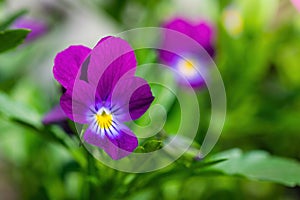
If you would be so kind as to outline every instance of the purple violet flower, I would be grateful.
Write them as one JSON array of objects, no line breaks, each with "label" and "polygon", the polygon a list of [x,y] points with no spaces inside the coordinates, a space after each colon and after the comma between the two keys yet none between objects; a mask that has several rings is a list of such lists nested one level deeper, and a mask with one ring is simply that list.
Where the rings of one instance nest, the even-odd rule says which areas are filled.
[{"label": "purple violet flower", "polygon": [[[175,18],[175,19],[168,21],[162,25],[163,28],[167,28],[163,31],[163,38],[161,42],[161,50],[159,50],[159,57],[162,62],[167,65],[172,67],[188,81],[189,85],[195,88],[200,88],[206,85],[203,77],[201,75],[208,75],[208,67],[210,61],[209,58],[214,56],[214,46],[213,48],[214,32],[212,26],[206,22],[203,21],[199,23],[195,24],[184,19],[179,18]],[[182,77],[178,77],[180,83],[186,86],[186,82],[182,81]],[[166,30],[170,29],[171,31]],[[182,36],[184,33],[184,37]]]},{"label": "purple violet flower", "polygon": [[128,155],[137,147],[138,141],[136,137],[133,133],[124,123],[137,119],[143,115],[150,106],[154,99],[149,85],[144,79],[134,76],[137,63],[133,50],[125,40],[114,37],[105,37],[92,49],[82,46],[72,46],[57,54],[53,69],[54,76],[59,83],[66,89],[60,100],[60,104],[67,117],[77,123],[84,124],[89,124],[83,136],[85,142],[103,149],[111,158],[116,160]]},{"label": "purple violet flower", "polygon": [[13,23],[12,28],[21,29],[30,29],[31,31],[27,36],[25,41],[28,42],[32,41],[46,34],[48,30],[48,27],[44,21],[36,19],[30,18],[19,18]]}]

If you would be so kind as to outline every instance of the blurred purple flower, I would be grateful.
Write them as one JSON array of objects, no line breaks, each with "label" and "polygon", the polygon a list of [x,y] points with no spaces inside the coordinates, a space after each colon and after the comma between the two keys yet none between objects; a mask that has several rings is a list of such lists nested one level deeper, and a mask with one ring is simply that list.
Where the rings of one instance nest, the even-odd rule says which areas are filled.
[{"label": "blurred purple flower", "polygon": [[47,25],[44,21],[36,19],[30,18],[23,18],[25,17],[17,19],[14,23],[13,22],[12,28],[21,29],[30,29],[31,31],[27,36],[25,41],[28,42],[32,41],[46,34],[48,30],[48,26]]},{"label": "blurred purple flower", "polygon": [[63,121],[67,119],[67,117],[61,108],[60,105],[55,106],[50,112],[49,112],[44,116],[43,121],[44,124],[50,124],[59,122]]},{"label": "blurred purple flower", "polygon": [[300,0],[291,0],[292,3],[299,12],[300,12]]},{"label": "blurred purple flower", "polygon": [[[208,71],[207,66],[210,61],[209,58],[214,56],[215,51],[214,50],[213,42],[214,38],[214,31],[211,25],[204,21],[194,24],[187,20],[180,18],[176,18],[166,22],[162,26],[164,28],[163,34],[163,38],[161,42],[161,50],[159,50],[159,57],[162,62],[167,65],[172,67],[177,70],[180,75],[184,77],[193,88],[200,88],[206,85],[203,76],[207,76]],[[185,84],[186,86],[186,82],[182,81],[182,77],[179,77],[179,82]]]},{"label": "blurred purple flower", "polygon": [[60,105],[56,105],[53,109],[48,112],[43,118],[42,122],[44,125],[48,125],[55,124],[59,125],[67,134],[72,135],[74,134],[74,132],[70,126],[67,120],[67,117],[61,108]]},{"label": "blurred purple flower", "polygon": [[135,120],[142,116],[147,110],[154,99],[148,84],[144,79],[134,76],[136,67],[136,59],[133,50],[126,41],[115,37],[106,37],[101,40],[92,50],[83,46],[72,46],[56,55],[53,71],[55,79],[67,90],[61,97],[60,104],[62,109],[68,117],[75,122],[82,124],[88,124],[88,127],[82,138],[88,143],[104,150],[111,158],[116,160],[128,155],[137,147],[138,142],[136,137],[129,128],[125,126],[124,122]]}]

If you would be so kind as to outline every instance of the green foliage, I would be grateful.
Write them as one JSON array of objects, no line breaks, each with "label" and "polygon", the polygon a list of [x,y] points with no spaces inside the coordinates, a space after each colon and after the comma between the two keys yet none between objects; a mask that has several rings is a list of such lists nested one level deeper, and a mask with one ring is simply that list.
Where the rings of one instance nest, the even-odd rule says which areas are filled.
[{"label": "green foliage", "polygon": [[16,30],[10,30],[0,31],[0,53],[7,51],[16,47],[21,44],[28,34],[29,34],[30,30],[22,29],[18,29]]},{"label": "green foliage", "polygon": [[211,167],[211,168],[229,176],[236,175],[255,180],[269,181],[279,183],[288,186],[292,187],[300,184],[300,163],[295,160],[281,157],[273,156],[266,152],[257,150],[243,153],[240,149],[236,149],[220,153],[214,157],[214,159],[221,158],[228,159],[223,162],[217,164]]},{"label": "green foliage", "polygon": [[41,127],[41,116],[31,108],[28,107],[19,102],[13,100],[8,96],[4,93],[0,93],[0,111],[1,115],[3,115],[12,119],[12,120],[16,120],[21,122],[29,126],[33,126],[33,127],[37,128]]},{"label": "green foliage", "polygon": [[159,140],[148,140],[150,141],[146,141],[144,145],[143,143],[144,152],[151,152],[161,149],[163,146],[163,142]]},{"label": "green foliage", "polygon": [[17,19],[22,16],[26,14],[28,12],[25,10],[21,10],[7,17],[4,21],[0,22],[0,31],[5,31],[3,30],[8,29],[11,24]]}]

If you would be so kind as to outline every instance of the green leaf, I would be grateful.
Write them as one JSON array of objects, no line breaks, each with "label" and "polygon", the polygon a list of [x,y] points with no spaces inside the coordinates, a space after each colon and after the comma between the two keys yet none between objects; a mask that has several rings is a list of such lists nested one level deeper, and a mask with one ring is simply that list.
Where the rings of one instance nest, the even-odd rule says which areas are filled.
[{"label": "green leaf", "polygon": [[41,116],[36,112],[35,111],[19,102],[15,101],[8,96],[4,93],[0,92],[0,114],[1,114],[9,118],[19,122],[23,124],[37,128],[41,127]]},{"label": "green leaf", "polygon": [[135,150],[134,152],[137,153],[145,153],[145,150],[143,146],[138,146]]},{"label": "green leaf", "polygon": [[18,12],[14,13],[11,15],[6,19],[2,22],[0,24],[0,29],[1,31],[6,29],[17,19],[27,13],[27,11],[25,10],[19,10],[21,11],[16,11]]},{"label": "green leaf", "polygon": [[210,168],[221,172],[226,175],[236,175],[244,177],[251,179],[256,180],[268,181],[277,183],[292,187],[300,184],[300,163],[295,160],[281,157],[273,156],[268,153],[264,151],[257,150],[244,153],[240,150],[236,149],[224,152],[216,156],[215,158],[227,158],[228,160],[215,165]]},{"label": "green leaf", "polygon": [[159,140],[150,140],[146,142],[145,143],[143,146],[145,152],[153,152],[162,148],[163,146],[163,142]]},{"label": "green leaf", "polygon": [[23,29],[15,29],[17,30],[12,30],[0,31],[0,53],[4,52],[5,51],[9,50],[16,47],[21,44],[26,37],[30,31],[31,30]]}]

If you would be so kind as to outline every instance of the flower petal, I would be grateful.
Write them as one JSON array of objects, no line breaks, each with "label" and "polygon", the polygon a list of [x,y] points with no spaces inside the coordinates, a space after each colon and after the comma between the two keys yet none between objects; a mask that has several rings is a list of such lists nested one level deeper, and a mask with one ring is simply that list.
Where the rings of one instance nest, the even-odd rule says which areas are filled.
[{"label": "flower petal", "polygon": [[196,40],[199,44],[203,46],[210,56],[214,56],[214,49],[213,44],[214,36],[214,32],[213,28],[209,23],[205,22],[200,22],[199,24],[195,26],[195,30],[193,33],[192,38]]},{"label": "flower petal", "polygon": [[[179,33],[177,33],[177,34],[172,31],[164,30],[163,33],[163,37],[161,43],[161,50],[159,50],[159,56],[161,60],[168,64],[173,64],[177,58],[177,54],[181,53],[180,48],[176,47],[177,45],[177,38]],[[175,19],[170,21],[162,25],[164,26],[161,27],[168,29],[174,30],[189,36],[190,35],[191,35],[190,31],[193,27],[184,20],[179,18]],[[178,45],[181,46],[181,43]]]},{"label": "flower petal", "polygon": [[164,24],[163,27],[167,29],[163,31],[163,37],[161,43],[161,50],[159,51],[159,55],[160,59],[166,63],[166,64],[173,65],[176,60],[185,53],[188,53],[198,55],[199,53],[205,55],[202,48],[211,56],[215,55],[214,54],[213,41],[213,33],[214,35],[213,28],[206,22],[201,22],[195,25],[187,20],[179,18],[176,18]]},{"label": "flower petal", "polygon": [[152,95],[150,87],[148,84],[145,84],[137,89],[133,94],[130,99],[129,105],[129,109],[130,115],[132,120],[135,120],[139,118],[147,111],[154,99],[154,98]]},{"label": "flower petal", "polygon": [[191,36],[189,35],[193,35],[192,34],[193,27],[187,20],[179,18],[175,18],[175,19],[169,21],[162,26],[165,28],[175,30],[182,33]]},{"label": "flower petal", "polygon": [[[187,89],[191,87],[195,89],[200,89],[206,86],[205,80],[203,79],[201,75],[197,75],[199,76],[192,78],[184,77],[180,77],[178,76],[177,78],[180,85],[187,88]],[[185,78],[187,80],[182,80]]]},{"label": "flower petal", "polygon": [[142,116],[147,110],[150,106],[154,99],[149,84],[143,79],[139,77],[133,77],[127,78],[127,76],[123,76],[119,81],[116,86],[112,94],[111,103],[113,107],[112,111],[117,117],[119,121],[123,122],[135,120]]},{"label": "flower petal", "polygon": [[72,90],[67,90],[62,96],[60,100],[60,106],[67,116],[69,118],[74,121],[78,123],[84,124],[88,122],[88,116],[90,116],[95,111],[90,109],[94,108],[95,102],[95,97],[94,93],[95,89],[89,84],[82,80],[77,80],[74,85],[74,89]]},{"label": "flower petal", "polygon": [[174,19],[166,23],[163,27],[169,29],[177,31],[186,35],[190,37],[196,41],[202,46],[204,47],[206,51],[207,51],[214,48],[212,46],[214,34],[213,27],[207,22],[203,21],[197,24],[195,24],[192,22],[185,19],[177,18]]},{"label": "flower petal", "polygon": [[120,38],[112,37],[106,37],[100,41],[92,51],[91,53],[90,60],[87,71],[88,78],[88,82],[98,86],[98,93],[102,101],[105,101],[108,96],[109,96],[115,85],[122,76],[129,73],[134,77],[135,69],[137,64],[133,49],[130,46],[126,41]]},{"label": "flower petal", "polygon": [[34,40],[44,35],[48,32],[48,27],[45,21],[40,20],[42,19],[29,18],[21,17],[22,18],[18,18],[12,25],[12,28],[20,28],[29,29],[32,31],[27,35],[26,40],[26,42],[29,42]]},{"label": "flower petal", "polygon": [[112,159],[117,160],[129,155],[129,154],[133,152],[138,145],[138,141],[136,137],[129,128],[123,126],[121,130],[117,132],[119,135],[114,138],[109,137],[107,134],[103,137],[101,137],[99,133],[98,135],[89,129],[88,128],[83,137],[86,142],[90,144],[98,147],[104,150]]},{"label": "flower petal", "polygon": [[53,109],[44,116],[43,121],[42,119],[43,124],[48,124],[57,123],[63,121],[67,119],[67,117],[63,110],[61,109],[60,105],[56,105]]},{"label": "flower petal", "polygon": [[91,50],[88,48],[84,46],[78,45],[80,46],[71,46],[63,51],[57,54],[55,58],[53,70],[53,73],[55,78],[64,88],[68,89],[72,89],[76,77],[79,69],[82,64],[90,52]]}]

